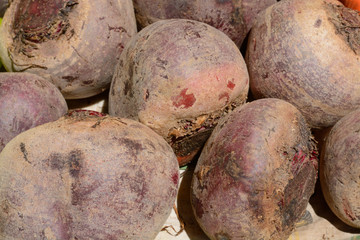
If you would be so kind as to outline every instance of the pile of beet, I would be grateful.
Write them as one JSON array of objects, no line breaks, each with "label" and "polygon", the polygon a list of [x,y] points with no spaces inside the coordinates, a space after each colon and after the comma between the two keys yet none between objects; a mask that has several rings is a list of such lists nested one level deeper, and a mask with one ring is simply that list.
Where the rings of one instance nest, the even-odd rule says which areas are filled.
[{"label": "pile of beet", "polygon": [[[185,231],[187,222],[183,206],[177,210],[175,205],[181,185],[187,184],[188,208],[203,234],[212,240],[249,239],[286,240],[306,215],[306,209],[315,193],[322,195],[330,211],[355,233],[360,233],[360,27],[360,13],[355,1],[321,0],[212,1],[136,0],[83,1],[73,0],[0,0],[0,60],[3,65],[0,69],[0,239],[119,239],[123,240],[156,239],[174,208]],[[192,177],[181,183],[180,168]],[[101,110],[94,111],[94,99],[100,99]]]}]

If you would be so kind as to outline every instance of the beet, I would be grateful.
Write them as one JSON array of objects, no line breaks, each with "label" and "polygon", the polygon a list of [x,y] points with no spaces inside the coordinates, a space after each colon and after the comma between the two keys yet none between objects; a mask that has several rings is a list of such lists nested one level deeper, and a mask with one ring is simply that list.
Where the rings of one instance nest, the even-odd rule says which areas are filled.
[{"label": "beet", "polygon": [[190,19],[206,23],[222,31],[227,35],[239,46],[241,45],[259,12],[265,9],[269,6],[277,2],[276,0],[235,0],[231,1],[207,0],[188,0],[184,1],[172,0],[134,0],[134,7],[139,28],[143,28],[156,21],[163,19],[171,19],[175,18]]},{"label": "beet", "polygon": [[302,113],[311,127],[316,128],[323,128],[333,126],[339,119],[360,106],[360,55],[360,28],[360,17],[357,11],[345,7],[338,1],[292,0],[288,1],[281,1],[269,7],[259,16],[250,33],[246,53],[246,60],[250,77],[250,89],[255,98],[278,98],[288,101],[297,107]]},{"label": "beet", "polygon": [[268,98],[251,102],[236,108],[219,122],[206,143],[197,163],[192,180],[191,193],[191,203],[198,223],[210,239],[288,239],[296,222],[304,215],[310,196],[313,194],[317,177],[317,151],[309,129],[301,113],[291,104],[282,100]]},{"label": "beet", "polygon": [[320,179],[322,190],[324,197],[330,208],[342,221],[348,225],[356,228],[360,228],[360,174],[359,176],[360,168],[360,108],[348,114],[339,120],[331,129],[326,139],[320,164]]},{"label": "beet", "polygon": [[9,141],[17,135],[26,130],[45,123],[57,120],[67,112],[68,108],[65,99],[57,88],[48,81],[37,75],[29,73],[0,73],[0,152]]},{"label": "beet", "polygon": [[136,23],[132,1],[128,0],[116,1],[112,0],[106,1],[51,0],[14,0],[6,12],[0,31],[0,57],[7,71],[24,71],[38,74],[49,80],[60,89],[66,99],[75,99],[93,96],[109,88],[117,58],[128,41],[136,32]]},{"label": "beet", "polygon": [[179,178],[179,169],[176,157],[166,141],[145,125],[132,120],[100,115],[93,112],[75,111],[59,120],[36,127],[22,133],[9,142],[0,154],[0,236],[4,239],[118,239],[126,240],[135,239],[153,240],[161,229],[170,213],[176,198]]},{"label": "beet", "polygon": [[109,97],[109,113],[116,116],[135,119],[150,127],[165,139],[173,148],[178,158],[180,165],[185,165],[199,152],[219,118],[235,107],[245,102],[248,91],[248,74],[244,60],[238,48],[224,33],[206,24],[198,21],[179,19],[157,21],[142,30],[131,40],[122,53],[112,81]]}]

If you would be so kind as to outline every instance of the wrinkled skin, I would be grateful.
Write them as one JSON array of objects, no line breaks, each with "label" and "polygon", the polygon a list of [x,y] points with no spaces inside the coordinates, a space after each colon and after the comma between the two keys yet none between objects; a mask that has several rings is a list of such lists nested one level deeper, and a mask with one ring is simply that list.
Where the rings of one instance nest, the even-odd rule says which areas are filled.
[{"label": "wrinkled skin", "polygon": [[312,128],[323,128],[332,126],[342,117],[353,110],[360,107],[360,55],[360,17],[357,11],[344,7],[339,1],[307,0],[295,0],[293,1],[281,1],[269,7],[257,20],[250,33],[247,46],[246,59],[250,77],[250,85],[251,91],[256,99],[272,97],[289,101],[300,110]]},{"label": "wrinkled skin", "polygon": [[29,73],[0,73],[0,152],[10,140],[22,132],[39,125],[56,120],[65,115],[68,109],[66,101],[58,89],[48,81],[37,75]]},{"label": "wrinkled skin", "polygon": [[0,30],[0,57],[7,71],[24,71],[38,74],[49,80],[58,87],[66,99],[76,99],[90,97],[100,93],[109,88],[115,66],[119,55],[128,41],[136,32],[136,23],[132,1],[128,0],[92,1],[56,0],[37,0],[33,1],[27,0],[14,0],[6,12]]},{"label": "wrinkled skin", "polygon": [[226,34],[239,46],[240,46],[259,12],[278,1],[274,0],[209,0],[173,0],[133,0],[138,25],[142,28],[154,22],[162,19],[181,18],[190,19],[206,23],[222,31]]},{"label": "wrinkled skin", "polygon": [[318,165],[317,152],[308,127],[301,113],[292,105],[282,100],[269,98],[255,101],[239,107],[225,117],[216,127],[205,145],[197,163],[192,180],[191,191],[191,203],[197,221],[206,234],[213,240],[228,240],[232,239],[245,240],[271,239],[276,240],[287,239],[294,228],[294,224],[301,218],[305,211],[309,198],[313,194],[317,177],[317,169]]},{"label": "wrinkled skin", "polygon": [[36,127],[20,134],[9,143],[0,154],[0,239],[57,239],[61,240],[86,239],[152,240],[158,234],[170,213],[176,198],[179,178],[179,167],[175,156],[170,146],[159,136],[149,128],[135,121],[106,116],[99,116],[93,112],[77,114],[73,112],[59,120]]},{"label": "wrinkled skin", "polygon": [[360,110],[355,110],[338,121],[330,131],[325,143],[323,156],[320,163],[320,180],[323,193],[326,201],[331,209],[342,221],[350,226],[360,229],[360,180],[359,176],[360,168],[360,163],[359,159],[360,153]]},{"label": "wrinkled skin", "polygon": [[241,105],[246,99],[249,85],[247,69],[243,58],[238,48],[224,33],[206,24],[191,20],[174,19],[158,21],[140,31],[129,43],[121,55],[119,63],[116,68],[109,95],[109,114],[117,116],[135,119],[150,127],[160,135],[164,137],[173,148],[179,160],[181,166],[191,161],[204,144],[211,131],[216,124],[218,119],[236,106]]}]

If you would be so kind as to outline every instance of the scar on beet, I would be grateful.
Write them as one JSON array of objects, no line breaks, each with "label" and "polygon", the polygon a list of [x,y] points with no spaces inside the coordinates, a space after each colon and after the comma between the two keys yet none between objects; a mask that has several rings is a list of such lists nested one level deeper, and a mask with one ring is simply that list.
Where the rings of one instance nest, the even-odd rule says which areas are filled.
[{"label": "scar on beet", "polygon": [[26,149],[25,145],[22,141],[20,144],[20,149],[23,154],[24,160],[29,163],[31,164],[31,163],[28,159],[28,153]]}]

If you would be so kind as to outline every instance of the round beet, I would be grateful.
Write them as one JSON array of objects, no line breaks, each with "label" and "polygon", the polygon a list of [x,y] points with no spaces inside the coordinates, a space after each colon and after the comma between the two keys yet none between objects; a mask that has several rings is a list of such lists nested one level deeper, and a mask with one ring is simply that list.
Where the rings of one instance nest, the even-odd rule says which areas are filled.
[{"label": "round beet", "polygon": [[293,0],[291,1],[281,1],[271,6],[259,16],[249,35],[246,57],[250,78],[250,87],[255,98],[273,97],[287,100],[298,108],[302,113],[311,127],[316,128],[322,128],[332,126],[344,115],[360,107],[360,55],[360,17],[357,11],[344,7],[338,0]]},{"label": "round beet", "polygon": [[29,73],[4,73],[0,73],[0,152],[9,141],[17,135],[26,130],[45,123],[57,120],[66,113],[68,109],[67,104],[64,98],[56,87],[48,81],[37,75]]},{"label": "round beet", "polygon": [[176,157],[167,142],[149,128],[136,121],[106,116],[93,112],[79,112],[75,111],[59,120],[36,127],[22,133],[9,142],[0,154],[0,235],[5,239],[111,239],[132,240],[137,239],[152,240],[158,234],[170,213],[176,198],[179,178],[179,169]]},{"label": "round beet", "polygon": [[258,13],[276,2],[276,0],[234,0],[230,1],[208,0],[159,0],[134,0],[134,6],[138,25],[142,28],[158,20],[175,18],[190,19],[206,23],[222,31],[227,35],[239,46],[241,45],[253,23]]},{"label": "round beet", "polygon": [[224,33],[206,24],[198,21],[179,19],[162,20],[152,24],[140,31],[129,43],[121,55],[120,60],[116,68],[110,91],[109,102],[109,111],[111,115],[135,119],[150,127],[159,134],[164,137],[173,148],[179,160],[180,165],[184,165],[190,161],[203,145],[217,121],[221,116],[246,100],[249,85],[247,69],[243,58],[238,48]]},{"label": "round beet", "polygon": [[261,239],[265,240],[274,239],[287,239],[294,228],[295,223],[301,218],[305,211],[310,197],[313,194],[317,177],[317,152],[309,129],[301,113],[291,104],[282,100],[269,98],[251,102],[237,108],[218,123],[204,147],[199,158],[194,172],[191,189],[191,202],[197,221],[209,238],[214,240],[225,239]]},{"label": "round beet", "polygon": [[0,57],[7,71],[25,71],[38,74],[48,79],[59,88],[66,99],[74,99],[90,97],[103,91],[109,87],[118,56],[132,35],[136,34],[136,23],[132,0],[111,0],[107,1],[97,0],[89,1],[67,0],[14,0],[6,12],[0,30]]},{"label": "round beet", "polygon": [[330,132],[326,139],[323,156],[320,163],[320,180],[323,193],[326,201],[333,212],[345,223],[353,227],[360,228],[360,156],[360,109],[359,109],[348,114],[336,123]]}]

